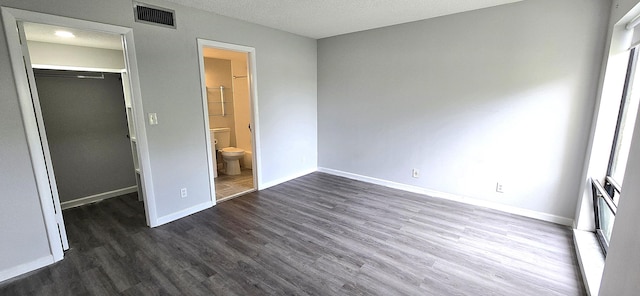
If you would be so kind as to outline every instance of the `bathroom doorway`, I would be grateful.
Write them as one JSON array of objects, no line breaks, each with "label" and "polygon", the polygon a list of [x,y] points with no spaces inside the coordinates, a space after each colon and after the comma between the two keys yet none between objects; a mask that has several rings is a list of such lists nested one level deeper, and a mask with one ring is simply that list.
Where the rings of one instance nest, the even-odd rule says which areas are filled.
[{"label": "bathroom doorway", "polygon": [[258,157],[257,130],[254,108],[256,104],[255,85],[255,76],[253,67],[254,49],[246,47],[198,39],[200,55],[201,80],[203,91],[203,103],[208,155],[211,189],[216,202],[221,202],[256,190],[259,166],[257,161]]}]

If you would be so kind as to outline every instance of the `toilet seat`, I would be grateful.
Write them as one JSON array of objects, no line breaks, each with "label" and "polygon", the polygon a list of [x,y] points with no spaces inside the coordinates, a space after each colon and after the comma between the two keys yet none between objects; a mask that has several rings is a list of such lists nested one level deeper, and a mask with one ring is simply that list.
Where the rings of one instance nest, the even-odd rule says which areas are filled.
[{"label": "toilet seat", "polygon": [[234,157],[234,156],[238,157],[244,155],[244,150],[239,148],[233,147],[228,147],[220,150],[221,154],[224,156],[222,157]]},{"label": "toilet seat", "polygon": [[244,152],[244,150],[240,148],[232,147],[227,147],[222,149],[221,148],[221,152],[229,152],[231,153]]}]

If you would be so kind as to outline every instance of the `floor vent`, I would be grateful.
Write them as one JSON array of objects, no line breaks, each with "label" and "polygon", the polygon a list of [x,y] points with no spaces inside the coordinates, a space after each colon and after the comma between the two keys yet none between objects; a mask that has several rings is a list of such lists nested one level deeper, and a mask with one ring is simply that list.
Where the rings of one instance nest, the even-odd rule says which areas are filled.
[{"label": "floor vent", "polygon": [[134,3],[134,9],[135,21],[138,22],[150,24],[157,25],[165,27],[176,28],[175,19],[175,12],[172,10],[157,7],[141,3]]}]

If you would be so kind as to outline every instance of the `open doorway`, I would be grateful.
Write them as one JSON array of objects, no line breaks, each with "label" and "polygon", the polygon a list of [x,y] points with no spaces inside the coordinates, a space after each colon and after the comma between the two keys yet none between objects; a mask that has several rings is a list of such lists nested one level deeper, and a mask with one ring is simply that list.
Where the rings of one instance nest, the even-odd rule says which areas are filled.
[{"label": "open doorway", "polygon": [[203,104],[205,112],[205,127],[208,132],[207,139],[207,145],[212,188],[212,193],[215,197],[216,202],[221,202],[256,190],[259,167],[257,160],[259,155],[258,146],[256,142],[257,129],[254,110],[256,104],[254,67],[252,61],[254,57],[254,49],[246,47],[204,40],[198,40],[200,56],[201,74],[203,93]]},{"label": "open doorway", "polygon": [[[144,118],[133,45],[132,29],[3,7],[2,14],[28,145],[52,254],[50,259],[54,262],[64,258],[63,250],[69,248],[62,211],[66,207],[72,207],[124,194],[136,195],[142,200],[147,224],[151,227],[157,225],[149,164],[148,148],[143,122],[137,122],[135,118]],[[92,185],[79,180],[79,174],[67,179],[64,183],[80,183],[80,188],[65,187],[64,192],[60,191],[62,182],[57,182],[56,175],[73,174],[74,166],[63,173],[58,169],[92,153],[102,159],[92,159],[94,166],[109,163],[111,168],[101,167],[119,174],[127,171],[126,176],[93,177]],[[103,93],[111,102],[95,101],[96,93]],[[122,156],[116,161],[122,165],[113,165],[108,162],[116,154]],[[68,38],[77,42],[51,42],[56,38]],[[73,142],[77,144],[78,140],[85,140],[84,147],[66,145]],[[107,139],[118,139],[119,147],[111,146]],[[110,135],[97,135],[98,130],[109,130]],[[82,118],[87,121],[70,121],[68,117]],[[35,37],[46,33],[51,40]],[[57,138],[53,141],[46,135],[48,131]],[[85,173],[88,168],[97,171],[94,167],[80,169]],[[61,193],[68,199],[61,202]],[[95,45],[81,44],[87,41]],[[50,113],[43,117],[43,111]],[[102,117],[110,114],[115,117]],[[46,121],[53,124],[48,127]],[[78,95],[79,90],[86,90]],[[49,146],[55,142],[56,147]],[[112,44],[113,48],[104,45]]]},{"label": "open doorway", "polygon": [[63,217],[59,226],[64,249],[68,249],[69,245],[65,238],[66,228],[70,225],[64,225],[64,214],[66,209],[85,205],[116,197],[143,200],[137,147],[124,53],[120,35],[23,21],[21,25],[26,41],[26,51],[33,75],[31,87],[33,103],[52,193],[62,212]]}]

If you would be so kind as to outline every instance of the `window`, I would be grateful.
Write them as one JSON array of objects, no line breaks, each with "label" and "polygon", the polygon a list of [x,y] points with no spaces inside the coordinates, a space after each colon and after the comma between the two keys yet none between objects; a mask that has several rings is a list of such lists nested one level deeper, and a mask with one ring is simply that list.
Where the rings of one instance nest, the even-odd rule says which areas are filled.
[{"label": "window", "polygon": [[[640,75],[636,75],[636,64],[638,57],[638,52],[635,48],[630,51],[626,77],[616,125],[606,178],[604,178],[604,185],[598,180],[592,180],[592,188],[593,192],[596,229],[596,234],[604,252],[607,252],[615,219],[628,158],[632,137],[640,100]],[[634,88],[634,85],[639,87]]]}]

